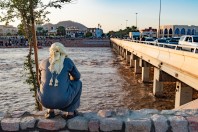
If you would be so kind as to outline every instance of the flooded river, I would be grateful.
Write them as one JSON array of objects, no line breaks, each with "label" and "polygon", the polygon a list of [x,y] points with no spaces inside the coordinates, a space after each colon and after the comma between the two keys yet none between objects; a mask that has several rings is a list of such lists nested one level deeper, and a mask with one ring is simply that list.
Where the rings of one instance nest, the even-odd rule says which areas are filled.
[{"label": "flooded river", "polygon": [[[81,105],[79,109],[81,111],[85,111],[89,110],[93,111],[97,111],[101,109],[127,108],[132,109],[150,108],[163,109],[172,109],[174,106],[174,95],[167,93],[165,97],[161,98],[156,98],[152,96],[152,83],[142,84],[140,75],[136,75],[133,73],[133,69],[129,68],[129,67],[121,57],[114,53],[111,48],[95,48],[66,48],[68,55],[74,62],[79,70],[81,74],[81,79],[83,83],[83,90],[81,100]],[[26,110],[30,111],[34,111],[34,98],[32,97],[33,93],[29,89],[31,88],[23,81],[25,80],[23,66],[24,60],[29,50],[25,48],[17,48],[15,49],[0,49],[0,111]],[[47,58],[49,53],[47,48],[39,49],[39,62],[42,59]],[[165,84],[165,88],[172,89],[172,85]]]}]

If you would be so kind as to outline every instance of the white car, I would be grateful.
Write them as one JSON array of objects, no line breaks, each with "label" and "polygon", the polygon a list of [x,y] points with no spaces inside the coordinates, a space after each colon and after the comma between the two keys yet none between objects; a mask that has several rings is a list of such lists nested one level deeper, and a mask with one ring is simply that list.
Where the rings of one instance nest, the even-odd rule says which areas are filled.
[{"label": "white car", "polygon": [[191,50],[194,48],[190,48],[190,46],[194,46],[198,47],[198,35],[185,35],[181,36],[181,37],[178,44],[184,46],[184,47],[181,48],[187,50]]}]

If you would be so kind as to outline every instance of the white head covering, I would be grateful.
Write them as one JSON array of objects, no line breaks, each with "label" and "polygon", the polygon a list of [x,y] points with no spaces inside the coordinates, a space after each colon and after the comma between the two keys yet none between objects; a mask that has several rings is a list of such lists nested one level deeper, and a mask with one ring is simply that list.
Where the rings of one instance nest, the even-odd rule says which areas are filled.
[{"label": "white head covering", "polygon": [[[50,71],[52,74],[52,79],[51,77],[49,85],[52,86],[53,80],[53,73],[55,73],[59,75],[63,68],[63,64],[65,57],[67,57],[66,51],[64,46],[62,46],[64,45],[58,42],[56,42],[52,44],[49,50],[50,51],[50,55],[49,60],[50,66],[48,67]],[[58,85],[57,75],[55,81],[55,86],[59,86]]]}]

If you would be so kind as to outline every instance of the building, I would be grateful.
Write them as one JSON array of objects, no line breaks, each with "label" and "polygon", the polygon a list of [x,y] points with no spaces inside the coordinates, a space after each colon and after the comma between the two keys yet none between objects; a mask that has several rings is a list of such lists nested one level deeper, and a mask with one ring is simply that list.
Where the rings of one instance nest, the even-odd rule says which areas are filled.
[{"label": "building", "polygon": [[147,29],[147,28],[140,30],[141,36],[153,37],[157,37],[157,29],[152,29],[154,28],[150,27]]},{"label": "building", "polygon": [[95,37],[97,38],[101,38],[103,33],[103,30],[99,28],[96,28],[95,31]]},{"label": "building", "polygon": [[190,25],[192,26],[184,25],[162,25],[164,26],[160,26],[160,37],[179,37],[183,35],[198,35],[198,26]]},{"label": "building", "polygon": [[48,32],[49,37],[51,35],[55,36],[57,33],[57,28],[54,26],[49,26],[51,27],[46,27],[48,28],[44,27],[44,30],[47,30]]},{"label": "building", "polygon": [[17,35],[18,29],[17,28],[12,26],[13,25],[0,25],[0,36],[13,36]]},{"label": "building", "polygon": [[87,28],[87,32],[93,33],[92,34],[92,36],[96,38],[101,38],[102,37],[103,31],[101,28]]},{"label": "building", "polygon": [[68,36],[72,38],[75,38],[76,36],[76,34],[80,33],[79,28],[73,26],[69,26],[71,27],[68,27],[64,30],[66,30],[66,36]]}]

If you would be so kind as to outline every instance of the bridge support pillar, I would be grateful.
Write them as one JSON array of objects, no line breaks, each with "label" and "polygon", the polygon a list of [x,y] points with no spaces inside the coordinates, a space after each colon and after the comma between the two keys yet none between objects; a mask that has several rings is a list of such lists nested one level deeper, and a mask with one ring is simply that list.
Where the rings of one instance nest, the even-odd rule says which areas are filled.
[{"label": "bridge support pillar", "polygon": [[116,51],[119,55],[119,46],[114,43],[113,42],[113,47]]},{"label": "bridge support pillar", "polygon": [[126,50],[126,60],[127,64],[130,63],[130,58],[131,52],[130,52]]},{"label": "bridge support pillar", "polygon": [[139,59],[135,59],[134,64],[134,73],[137,74],[141,73],[142,70],[140,66],[139,65]]},{"label": "bridge support pillar", "polygon": [[126,59],[126,52],[127,50],[123,48],[123,58]]},{"label": "bridge support pillar", "polygon": [[123,58],[124,56],[124,50],[121,46],[121,52],[120,54]]},{"label": "bridge support pillar", "polygon": [[119,55],[123,56],[122,55],[122,47],[119,46]]},{"label": "bridge support pillar", "polygon": [[154,66],[154,71],[153,86],[153,94],[156,96],[161,95],[163,91],[163,82],[160,81],[161,72],[160,69],[159,69],[155,67]]},{"label": "bridge support pillar", "polygon": [[135,59],[135,55],[132,53],[131,52],[130,59],[130,67],[133,68],[134,68],[135,64],[134,57]]},{"label": "bridge support pillar", "polygon": [[192,93],[193,91],[191,87],[181,82],[177,81],[176,84],[176,89],[175,104],[175,108],[176,108],[182,105],[191,101],[192,101]]},{"label": "bridge support pillar", "polygon": [[140,65],[142,68],[142,81],[145,82],[149,82],[150,81],[149,77],[150,69],[149,64],[145,61],[141,59],[140,60]]},{"label": "bridge support pillar", "polygon": [[117,46],[117,52],[119,56],[120,54],[120,46]]}]

